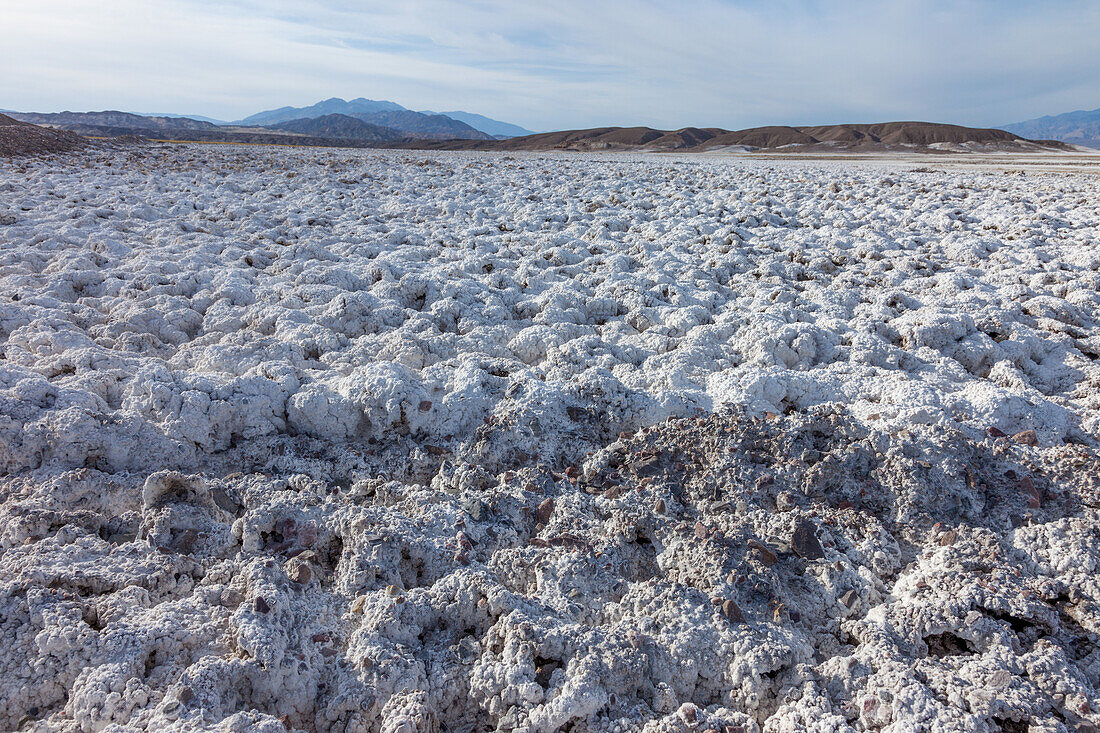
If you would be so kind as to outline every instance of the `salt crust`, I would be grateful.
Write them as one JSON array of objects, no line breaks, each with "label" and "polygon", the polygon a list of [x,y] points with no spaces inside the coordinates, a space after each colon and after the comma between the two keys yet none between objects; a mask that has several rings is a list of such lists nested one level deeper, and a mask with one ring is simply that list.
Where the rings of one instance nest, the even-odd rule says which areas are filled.
[{"label": "salt crust", "polygon": [[[1097,723],[1100,539],[1094,446],[1100,427],[1098,185],[1096,177],[592,156],[422,155],[176,146],[105,152],[0,167],[0,458],[5,474],[0,495],[0,730],[560,730],[997,730],[1022,722],[1051,732]],[[826,557],[800,553],[794,529],[809,521]],[[1034,430],[1038,446],[986,435]]]}]

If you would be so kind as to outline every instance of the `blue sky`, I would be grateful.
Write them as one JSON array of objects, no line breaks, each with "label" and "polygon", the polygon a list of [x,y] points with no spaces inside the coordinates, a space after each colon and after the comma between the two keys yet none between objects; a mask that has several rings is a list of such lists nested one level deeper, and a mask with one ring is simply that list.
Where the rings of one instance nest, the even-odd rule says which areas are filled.
[{"label": "blue sky", "polygon": [[499,0],[411,1],[201,0],[0,0],[0,108],[33,111],[107,109],[198,114],[229,120],[281,105],[303,106],[331,96],[389,99],[414,109],[465,109],[541,131],[622,123],[672,128],[690,125],[735,128],[769,124],[816,124],[916,119],[988,126],[1100,105],[1100,3],[1095,0],[977,0],[945,1],[703,0],[696,2],[565,0],[530,2]]}]

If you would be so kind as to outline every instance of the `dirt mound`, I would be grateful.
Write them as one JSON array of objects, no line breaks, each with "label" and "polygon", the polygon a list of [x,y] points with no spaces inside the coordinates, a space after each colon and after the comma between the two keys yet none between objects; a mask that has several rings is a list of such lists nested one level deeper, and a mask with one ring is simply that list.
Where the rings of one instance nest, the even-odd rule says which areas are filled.
[{"label": "dirt mound", "polygon": [[14,157],[18,156],[69,151],[83,146],[86,142],[84,138],[72,132],[52,129],[18,121],[0,113],[0,157]]}]

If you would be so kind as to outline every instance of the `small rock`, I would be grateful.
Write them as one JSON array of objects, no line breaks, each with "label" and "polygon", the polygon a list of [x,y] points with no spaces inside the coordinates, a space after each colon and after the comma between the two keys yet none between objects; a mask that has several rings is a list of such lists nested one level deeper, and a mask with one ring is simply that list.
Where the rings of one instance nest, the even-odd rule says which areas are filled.
[{"label": "small rock", "polygon": [[769,567],[773,566],[777,561],[777,556],[764,544],[754,539],[750,539],[747,544],[749,548],[755,550],[764,564]]},{"label": "small rock", "polygon": [[186,705],[188,703],[193,699],[194,693],[190,687],[184,686],[177,693],[177,698],[181,703]]},{"label": "small rock", "polygon": [[592,418],[593,414],[591,410],[577,406],[567,406],[566,411],[571,420],[578,422],[586,421]]},{"label": "small rock", "polygon": [[172,544],[174,549],[183,554],[188,554],[193,551],[194,545],[198,538],[198,532],[191,528],[184,530],[174,537]]},{"label": "small rock", "polygon": [[475,497],[466,497],[462,503],[463,509],[469,514],[471,518],[478,522],[481,518],[483,513],[483,505],[481,501]]},{"label": "small rock", "polygon": [[210,494],[216,506],[222,510],[230,514],[235,514],[239,511],[240,507],[229,495],[225,490],[220,487],[215,486],[210,490]]},{"label": "small rock", "polygon": [[654,506],[654,511],[659,514],[665,514],[666,510],[666,502],[662,499],[658,499]]},{"label": "small rock", "polygon": [[1006,433],[998,428],[992,426],[987,429],[987,433],[990,437],[997,438],[1005,437],[1008,435]]},{"label": "small rock", "polygon": [[701,522],[696,522],[694,526],[694,533],[697,538],[701,539],[705,539],[709,535],[709,531],[707,527]]},{"label": "small rock", "polygon": [[290,566],[287,571],[288,577],[296,583],[303,585],[307,585],[312,578],[312,571],[307,563],[295,560],[288,562]]},{"label": "small rock", "polygon": [[307,521],[302,527],[298,534],[298,541],[301,546],[305,547],[309,547],[316,541],[317,533],[316,524],[312,521]]},{"label": "small rock", "polygon": [[721,610],[724,617],[731,623],[739,624],[745,622],[745,618],[742,611],[736,603],[732,600],[725,600],[721,606]]},{"label": "small rock", "polygon": [[1034,447],[1036,447],[1040,444],[1036,432],[1033,430],[1024,430],[1012,436],[1013,441],[1019,444]]},{"label": "small rock", "polygon": [[801,557],[808,560],[820,559],[824,557],[824,551],[817,537],[813,523],[807,520],[802,520],[795,528],[791,542],[793,550]]},{"label": "small rock", "polygon": [[555,503],[552,498],[548,498],[539,504],[536,514],[536,518],[539,524],[547,525],[555,508]]},{"label": "small rock", "polygon": [[169,698],[163,703],[161,710],[163,715],[171,720],[174,720],[178,718],[180,709],[183,705],[177,700]]},{"label": "small rock", "polygon": [[254,600],[254,610],[259,613],[266,613],[270,612],[271,608],[268,602],[264,598],[257,596]]},{"label": "small rock", "polygon": [[1027,500],[1027,504],[1029,508],[1039,508],[1041,505],[1041,494],[1035,486],[1030,477],[1026,476],[1020,480],[1019,485],[1022,492],[1025,496]]},{"label": "small rock", "polygon": [[418,409],[421,412],[427,412],[431,410],[433,405],[432,401],[426,399],[419,402]]},{"label": "small rock", "polygon": [[851,609],[857,604],[859,598],[854,590],[849,590],[841,596],[839,600],[846,608]]},{"label": "small rock", "polygon": [[957,538],[957,534],[955,530],[952,529],[945,532],[939,537],[939,544],[942,546],[950,546],[954,544]]}]

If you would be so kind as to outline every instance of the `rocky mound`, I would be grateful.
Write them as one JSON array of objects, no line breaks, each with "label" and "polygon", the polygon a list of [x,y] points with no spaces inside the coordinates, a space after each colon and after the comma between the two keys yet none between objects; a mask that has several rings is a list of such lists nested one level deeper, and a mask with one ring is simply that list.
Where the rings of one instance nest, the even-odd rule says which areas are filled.
[{"label": "rocky mound", "polygon": [[47,153],[66,152],[86,145],[86,140],[78,134],[69,131],[46,128],[16,120],[0,113],[0,157],[11,157]]}]

